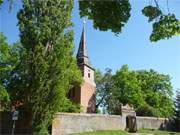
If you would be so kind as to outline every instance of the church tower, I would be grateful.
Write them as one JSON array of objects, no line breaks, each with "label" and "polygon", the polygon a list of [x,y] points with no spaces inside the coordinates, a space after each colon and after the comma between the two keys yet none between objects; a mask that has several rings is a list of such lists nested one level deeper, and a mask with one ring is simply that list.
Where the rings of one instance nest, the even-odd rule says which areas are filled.
[{"label": "church tower", "polygon": [[71,92],[71,99],[75,102],[80,104],[84,113],[95,113],[96,99],[96,85],[94,79],[94,69],[91,65],[89,61],[89,58],[87,53],[86,40],[85,31],[85,27],[84,25],[82,32],[81,38],[80,40],[78,52],[76,57],[77,59],[77,64],[82,73],[83,79],[83,84],[82,82],[81,86],[76,86]]}]

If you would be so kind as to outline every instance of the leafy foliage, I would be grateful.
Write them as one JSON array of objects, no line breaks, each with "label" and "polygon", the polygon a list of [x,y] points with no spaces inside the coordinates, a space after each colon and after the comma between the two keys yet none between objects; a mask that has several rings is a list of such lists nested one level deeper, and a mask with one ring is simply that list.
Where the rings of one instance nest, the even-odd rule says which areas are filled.
[{"label": "leafy foliage", "polygon": [[[104,1],[100,1],[91,0],[87,1],[79,1],[79,8],[81,17],[87,16],[89,20],[93,20],[93,24],[95,29],[100,29],[98,30],[105,31],[110,30],[116,34],[117,34],[121,33],[122,29],[122,28],[127,22],[130,16],[131,6],[129,2],[129,0],[124,0]],[[150,36],[150,41],[155,42],[156,42],[162,39],[168,39],[172,37],[180,34],[180,23],[178,19],[176,18],[174,14],[171,14],[165,15],[160,8],[157,1],[155,1],[155,6],[149,5],[143,8],[142,12],[145,16],[149,18],[148,21],[151,22],[155,21],[153,24],[153,30]]]},{"label": "leafy foliage", "polygon": [[5,36],[4,37],[3,33],[0,33],[0,69],[1,73],[2,71],[6,72],[5,71],[9,72],[7,71],[12,71],[16,66],[17,65],[18,65],[19,61],[20,53],[19,55],[21,48],[19,43],[14,43],[14,44],[10,46],[7,42],[6,40],[7,40]]},{"label": "leafy foliage", "polygon": [[121,114],[121,106],[127,104],[132,105],[136,108],[141,104],[144,102],[142,97],[142,93],[141,93],[138,81],[136,77],[136,73],[134,72],[129,72],[128,67],[127,65],[123,65],[120,70],[119,69],[113,77],[114,85],[114,86],[111,92],[111,97],[109,98],[107,103],[108,105],[107,109],[110,114]]},{"label": "leafy foliage", "polygon": [[70,99],[65,99],[61,104],[60,102],[61,107],[59,111],[60,112],[68,112],[72,113],[73,112],[79,113],[83,110],[81,110],[81,106],[78,104],[73,103]]},{"label": "leafy foliage", "polygon": [[99,106],[100,107],[101,105],[101,107],[105,106],[106,100],[108,100],[110,97],[109,93],[112,91],[110,90],[114,88],[113,87],[112,75],[111,71],[112,72],[110,69],[106,69],[106,74],[105,72],[104,76],[100,70],[97,70],[95,74],[96,90],[96,107],[97,111]]},{"label": "leafy foliage", "polygon": [[154,42],[158,41],[162,39],[168,39],[172,37],[180,34],[180,23],[178,19],[176,18],[174,14],[170,14],[170,13],[167,15],[163,14],[156,2],[156,6],[155,7],[150,5],[146,7],[142,10],[143,15],[144,15],[149,18],[148,21],[151,22],[153,21],[153,30],[150,36],[150,41]]},{"label": "leafy foliage", "polygon": [[[171,82],[170,81],[170,77],[167,75],[161,74],[151,69],[150,71],[143,70],[137,71],[136,72],[138,73],[137,78],[138,78],[141,89],[142,92],[144,96],[143,97],[145,101],[145,104],[143,104],[138,108],[137,109],[137,113],[138,115],[142,115],[143,114],[148,116],[151,113],[152,116],[167,117],[171,117],[173,114],[174,104],[173,106],[172,95],[173,95]],[[146,113],[147,111],[147,115]]]},{"label": "leafy foliage", "polygon": [[2,110],[6,110],[8,107],[10,100],[10,98],[8,93],[4,86],[3,87],[0,83],[0,112]]},{"label": "leafy foliage", "polygon": [[127,65],[123,65],[119,71],[117,71],[114,77],[115,84],[116,88],[116,91],[114,93],[116,94],[120,93],[119,97],[118,94],[117,97],[120,102],[121,99],[121,103],[124,105],[128,103],[131,105],[133,104],[137,107],[141,102],[142,104],[142,98],[141,100],[142,94],[141,96],[140,90],[139,83],[136,77],[136,73],[134,72],[129,72],[128,66]]},{"label": "leafy foliage", "polygon": [[22,61],[19,67],[16,71],[18,75],[18,79],[13,80],[11,84],[18,84],[16,85],[11,85],[11,89],[13,89],[16,96],[13,100],[21,102],[23,104],[22,108],[32,112],[33,126],[33,132],[40,134],[45,131],[51,122],[54,114],[58,111],[75,111],[73,110],[68,110],[69,106],[73,106],[67,99],[66,95],[68,91],[75,83],[78,84],[81,82],[81,76],[80,72],[77,67],[75,58],[73,56],[73,31],[70,29],[72,25],[71,18],[71,14],[73,6],[73,2],[71,1],[48,0],[44,1],[40,0],[23,0],[23,7],[18,13],[20,36],[21,40],[24,50]]},{"label": "leafy foliage", "polygon": [[79,5],[80,13],[81,17],[87,16],[89,18],[87,19],[93,20],[93,24],[95,29],[98,29],[102,31],[106,31],[110,29],[113,32],[117,34],[121,32],[122,31],[122,27],[126,24],[130,16],[130,12],[131,8],[129,1],[130,0],[121,0],[107,1],[103,1],[89,0],[87,1],[79,1]]},{"label": "leafy foliage", "polygon": [[152,21],[161,15],[162,15],[162,13],[160,9],[156,7],[154,7],[150,5],[150,6],[145,7],[142,11],[143,14],[147,17],[149,17],[149,20],[147,21],[151,22]]},{"label": "leafy foliage", "polygon": [[[131,5],[129,1],[130,0],[114,0],[110,1],[86,0],[79,0],[79,4],[80,16],[83,17],[87,16],[88,18],[89,19],[93,21],[93,24],[94,28],[103,31],[111,30],[116,35],[122,32],[122,29],[125,25],[129,19],[131,14],[130,12],[131,10]],[[143,8],[142,12],[145,16],[149,18],[147,22],[152,22],[153,30],[150,36],[150,41],[152,42],[156,42],[163,39],[168,39],[172,37],[172,36],[176,36],[180,35],[180,23],[173,13],[165,14],[161,11],[163,11],[160,7],[158,3],[158,1],[154,0],[155,6],[149,5]],[[13,0],[9,0],[10,6],[10,11],[12,7]],[[0,4],[2,4],[3,0],[0,0]]]},{"label": "leafy foliage", "polygon": [[[172,99],[172,88],[169,76],[168,75],[160,74],[157,72],[153,70],[148,71],[144,70],[134,71],[129,71],[128,67],[129,66],[125,65],[121,67],[121,69],[117,71],[115,75],[111,75],[111,78],[107,78],[107,80],[103,80],[103,75],[102,76],[97,86],[102,85],[109,83],[109,87],[99,87],[97,94],[100,98],[101,100],[104,96],[105,97],[103,102],[101,102],[101,106],[107,109],[107,112],[111,114],[121,114],[121,106],[124,105],[129,104],[129,105],[134,107],[137,113],[137,115],[146,116],[168,117],[170,117],[173,115],[174,105]],[[105,77],[107,73],[104,76]]]},{"label": "leafy foliage", "polygon": [[178,19],[176,19],[175,15],[171,14],[173,15],[162,15],[159,20],[158,22],[154,22],[153,25],[153,29],[152,33],[150,37],[150,40],[155,42],[162,39],[168,39],[175,35],[179,35],[180,33],[180,23]]},{"label": "leafy foliage", "polygon": [[0,0],[0,6],[2,4],[4,0]]},{"label": "leafy foliage", "polygon": [[14,75],[13,71],[15,68],[20,62],[20,53],[21,47],[19,43],[16,43],[12,45],[8,45],[6,37],[2,34],[4,33],[0,33],[0,98],[1,110],[9,110],[10,108],[10,91],[8,87],[10,83],[10,81],[13,77]]}]

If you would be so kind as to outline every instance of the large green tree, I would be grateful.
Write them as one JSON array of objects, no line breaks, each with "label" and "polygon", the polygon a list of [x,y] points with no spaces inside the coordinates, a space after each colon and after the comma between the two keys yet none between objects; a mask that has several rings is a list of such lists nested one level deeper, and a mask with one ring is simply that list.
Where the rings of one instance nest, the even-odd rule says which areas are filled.
[{"label": "large green tree", "polygon": [[81,81],[81,77],[80,72],[77,67],[75,58],[73,56],[73,32],[71,29],[72,25],[71,18],[71,14],[73,6],[73,1],[45,0],[22,0],[23,8],[19,12],[17,16],[19,21],[18,25],[20,32],[20,39],[24,50],[22,55],[21,62],[15,70],[17,74],[15,78],[11,80],[11,85],[9,86],[14,94],[13,102],[17,103],[16,101],[22,105],[21,108],[32,113],[33,134],[48,134],[47,131],[48,126],[50,125],[54,114],[58,111],[66,111],[68,106],[70,102],[66,96],[69,89],[75,84],[79,84]]},{"label": "large green tree", "polygon": [[[116,34],[121,33],[122,29],[125,25],[129,19],[131,14],[131,4],[129,0],[121,0],[105,1],[107,0],[101,1],[93,0],[83,1],[79,0],[80,13],[81,17],[87,16],[88,18],[89,19],[93,21],[94,28],[97,29],[104,31],[110,30]],[[171,37],[176,35],[180,35],[180,22],[173,13],[170,12],[169,7],[168,0],[166,5],[167,7],[165,11],[164,9],[166,8],[162,8],[162,1],[158,0],[154,0],[148,3],[152,3],[143,8],[142,10],[142,14],[149,18],[147,22],[152,23],[153,27],[153,30],[150,36],[150,41],[154,42],[158,41],[162,39],[166,39],[171,38]]]},{"label": "large green tree", "polygon": [[119,69],[113,77],[114,85],[114,87],[111,92],[111,97],[107,100],[108,108],[107,106],[108,112],[110,112],[112,114],[121,114],[121,105],[125,105],[128,104],[136,108],[142,104],[144,103],[143,96],[141,90],[141,88],[138,81],[136,72],[132,71],[133,72],[129,71],[129,70],[127,65],[123,65],[120,70]]},{"label": "large green tree", "polygon": [[169,75],[162,74],[155,71],[151,69],[151,70],[148,71],[146,70],[135,71],[137,72],[137,78],[139,82],[143,96],[144,101],[145,99],[145,104],[141,104],[143,105],[139,107],[137,109],[137,114],[140,115],[144,115],[164,117],[171,117],[173,114],[174,106],[172,98],[173,94],[172,86]]},{"label": "large green tree", "polygon": [[[137,115],[146,116],[168,117],[171,117],[173,114],[174,106],[172,98],[172,88],[170,80],[170,77],[167,75],[161,74],[153,70],[148,70],[150,71],[145,70],[131,71],[129,70],[127,65],[123,65],[120,70],[117,71],[115,75],[111,75],[111,78],[107,78],[106,80],[102,79],[99,82],[97,86],[107,84],[107,83],[111,84],[111,87],[99,87],[99,89],[97,92],[99,96],[100,97],[97,98],[101,99],[104,97],[108,97],[103,99],[105,100],[100,104],[105,108],[106,108],[108,113],[113,114],[121,114],[121,105],[124,105],[129,104],[129,105],[134,107],[137,113]],[[101,78],[106,77],[103,74]]]}]

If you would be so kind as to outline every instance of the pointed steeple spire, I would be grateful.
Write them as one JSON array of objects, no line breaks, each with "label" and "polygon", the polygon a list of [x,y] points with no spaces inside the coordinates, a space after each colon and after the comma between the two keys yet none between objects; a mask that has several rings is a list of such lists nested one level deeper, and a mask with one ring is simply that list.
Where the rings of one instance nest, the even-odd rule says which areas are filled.
[{"label": "pointed steeple spire", "polygon": [[85,21],[84,24],[81,37],[78,51],[77,56],[76,55],[78,64],[79,65],[83,64],[90,65],[89,62],[88,54],[87,51],[86,42],[85,27]]}]

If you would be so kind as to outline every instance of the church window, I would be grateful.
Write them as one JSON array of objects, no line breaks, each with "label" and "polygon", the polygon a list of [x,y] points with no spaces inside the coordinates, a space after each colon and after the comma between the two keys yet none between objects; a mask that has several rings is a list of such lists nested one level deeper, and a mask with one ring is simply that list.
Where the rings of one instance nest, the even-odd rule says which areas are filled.
[{"label": "church window", "polygon": [[90,73],[88,73],[88,78],[90,78]]}]

